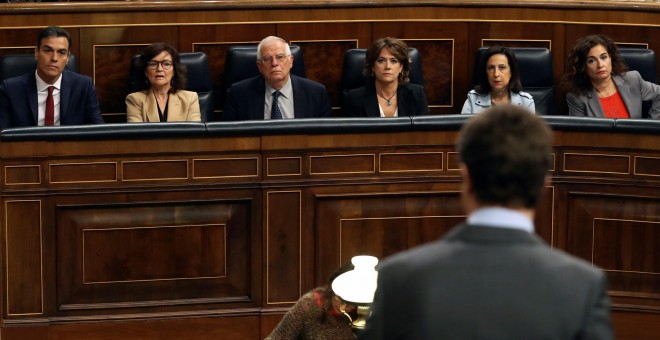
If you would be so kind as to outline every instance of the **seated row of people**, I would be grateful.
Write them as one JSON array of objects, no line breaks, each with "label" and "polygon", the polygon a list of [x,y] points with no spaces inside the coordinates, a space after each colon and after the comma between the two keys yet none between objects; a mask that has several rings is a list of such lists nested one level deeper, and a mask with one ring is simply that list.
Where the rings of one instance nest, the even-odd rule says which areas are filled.
[{"label": "seated row of people", "polygon": [[[103,123],[95,90],[91,78],[71,72],[63,72],[68,60],[71,37],[67,31],[59,27],[51,26],[39,31],[35,53],[37,64],[36,72],[5,80],[0,85],[0,128],[51,125],[70,125]],[[642,79],[637,71],[628,71],[614,42],[606,36],[594,35],[580,39],[568,58],[572,71],[564,77],[568,94],[566,98],[570,115],[615,118],[641,118],[642,101],[653,102],[649,115],[655,119],[660,119],[660,86]],[[232,84],[227,93],[222,120],[247,120],[331,117],[330,101],[324,85],[290,73],[294,60],[288,43],[279,37],[269,36],[258,43],[256,64],[261,75]],[[349,91],[343,112],[346,117],[390,117],[424,115],[430,111],[423,87],[409,82],[411,64],[407,45],[402,40],[387,37],[374,41],[367,51],[363,72],[366,82],[365,86]],[[186,73],[176,49],[164,43],[156,43],[147,47],[140,56],[139,64],[147,76],[142,90],[126,96],[127,122],[154,122],[201,121],[199,100],[196,92],[185,91]],[[487,50],[483,63],[476,72],[484,74],[483,80],[469,92],[461,113],[475,114],[495,105],[514,104],[535,113],[534,97],[523,91],[514,53],[508,47],[494,46]]]},{"label": "seated row of people", "polygon": [[[660,119],[660,86],[649,81],[645,81],[637,71],[629,70],[623,61],[617,46],[609,37],[602,35],[592,35],[580,39],[572,50],[568,58],[571,71],[563,77],[563,84],[567,91],[566,100],[570,116],[580,116],[606,118],[642,118],[642,101],[650,101],[652,105],[649,111],[649,116],[654,119]],[[468,93],[468,97],[462,109],[462,114],[471,114],[478,113],[492,106],[504,104],[510,104],[523,107],[535,113],[534,98],[522,90],[515,54],[508,48],[495,46],[488,49],[480,69],[476,71],[485,75],[484,80]]]}]

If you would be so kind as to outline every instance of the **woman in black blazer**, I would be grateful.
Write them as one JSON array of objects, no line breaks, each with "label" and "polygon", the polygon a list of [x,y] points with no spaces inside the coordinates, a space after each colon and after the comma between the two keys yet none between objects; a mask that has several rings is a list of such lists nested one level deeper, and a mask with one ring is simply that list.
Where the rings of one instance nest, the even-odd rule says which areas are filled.
[{"label": "woman in black blazer", "polygon": [[423,86],[409,83],[410,63],[407,44],[399,39],[387,37],[375,40],[367,51],[363,73],[367,79],[367,85],[349,91],[346,104],[343,110],[344,116],[351,117],[389,117],[423,115],[429,112],[427,99],[425,95]]}]

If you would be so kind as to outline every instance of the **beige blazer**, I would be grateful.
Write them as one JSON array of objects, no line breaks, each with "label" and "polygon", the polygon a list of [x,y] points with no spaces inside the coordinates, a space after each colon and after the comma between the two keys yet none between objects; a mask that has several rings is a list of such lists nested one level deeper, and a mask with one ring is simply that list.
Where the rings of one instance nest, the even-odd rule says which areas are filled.
[{"label": "beige blazer", "polygon": [[[179,90],[174,94],[170,94],[168,105],[168,122],[182,121],[201,122],[200,108],[197,93],[183,90]],[[139,92],[135,92],[128,95],[125,100],[127,108],[127,122],[160,122],[156,100],[154,96],[150,90]]]}]

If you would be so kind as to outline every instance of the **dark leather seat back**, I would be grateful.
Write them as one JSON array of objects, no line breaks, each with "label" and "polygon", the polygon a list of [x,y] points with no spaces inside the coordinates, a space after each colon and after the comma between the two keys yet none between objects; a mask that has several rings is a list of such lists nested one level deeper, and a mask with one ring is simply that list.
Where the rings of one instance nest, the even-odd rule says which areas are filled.
[{"label": "dark leather seat back", "polygon": [[[516,57],[521,83],[524,91],[532,95],[537,113],[543,115],[551,115],[556,113],[555,96],[554,68],[551,52],[546,48],[539,48],[517,47],[511,49]],[[480,75],[477,71],[484,62],[483,59],[488,47],[483,47],[478,49],[475,61],[475,65],[472,80],[472,88],[478,84],[481,77],[485,77],[484,73]]]},{"label": "dark leather seat back", "polygon": [[[6,79],[22,75],[28,73],[35,72],[37,63],[34,54],[17,54],[13,55],[7,55],[0,57],[0,79]],[[75,55],[71,54],[69,56],[69,60],[65,68],[66,70],[78,73],[77,61]]]},{"label": "dark leather seat back", "polygon": [[[341,92],[342,108],[347,99],[348,91],[361,87],[365,85],[366,80],[363,74],[364,63],[366,58],[366,49],[349,49],[344,54],[344,61],[341,82]],[[423,70],[422,67],[421,56],[419,52],[416,48],[409,48],[408,50],[411,63],[410,76],[409,74],[410,82],[412,83],[424,86]]]},{"label": "dark leather seat back", "polygon": [[[620,54],[623,60],[627,65],[630,70],[638,71],[643,79],[658,84],[657,65],[656,55],[653,50],[638,48],[619,48]],[[650,101],[644,101],[642,107],[642,118],[648,118],[648,113],[652,104]]]},{"label": "dark leather seat back", "polygon": [[[232,46],[227,51],[224,68],[223,79],[223,85],[225,94],[233,83],[246,79],[254,77],[260,74],[256,64],[257,56],[257,45],[249,46]],[[301,77],[306,77],[303,55],[302,50],[298,45],[290,45],[291,54],[294,58],[293,66],[290,72],[295,75]]]},{"label": "dark leather seat back", "polygon": [[638,71],[644,80],[655,83],[658,83],[657,68],[657,63],[655,51],[649,49],[633,48],[620,48],[619,50],[624,62],[626,63],[630,70],[634,70]]},{"label": "dark leather seat back", "polygon": [[[199,99],[201,118],[203,122],[215,120],[215,102],[213,84],[207,55],[202,52],[186,52],[179,53],[182,65],[186,66],[187,74],[187,81],[185,90],[197,92]],[[139,61],[140,55],[132,56],[129,81],[130,93],[142,90],[146,81],[144,71],[139,68]]]}]

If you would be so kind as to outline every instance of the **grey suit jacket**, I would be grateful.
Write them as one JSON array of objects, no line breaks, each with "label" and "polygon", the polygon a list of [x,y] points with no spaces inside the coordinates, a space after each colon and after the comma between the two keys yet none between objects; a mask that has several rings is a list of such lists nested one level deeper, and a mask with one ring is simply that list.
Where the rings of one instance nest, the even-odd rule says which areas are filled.
[{"label": "grey suit jacket", "polygon": [[[649,114],[652,119],[660,119],[660,86],[656,84],[643,80],[640,74],[636,71],[629,71],[619,76],[613,76],[613,80],[631,117],[635,119],[642,119],[642,101],[652,101],[652,105]],[[568,93],[566,99],[570,116],[582,116],[604,118],[605,115],[596,92],[593,88],[587,95],[577,95],[573,93]]]},{"label": "grey suit jacket", "polygon": [[440,240],[397,254],[382,261],[378,271],[378,282],[370,317],[360,339],[556,339],[613,339],[605,274],[585,261],[552,249],[534,234],[522,230],[468,225],[457,226]]}]

